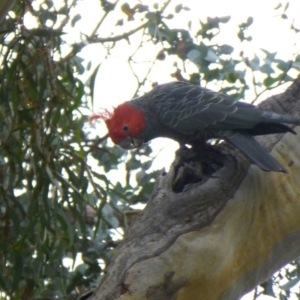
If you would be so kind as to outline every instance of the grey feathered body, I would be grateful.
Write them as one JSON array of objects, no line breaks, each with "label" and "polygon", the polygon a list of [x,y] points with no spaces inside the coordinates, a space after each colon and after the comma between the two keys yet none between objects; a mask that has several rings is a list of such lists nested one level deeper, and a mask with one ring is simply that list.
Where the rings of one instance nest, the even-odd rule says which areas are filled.
[{"label": "grey feathered body", "polygon": [[157,137],[168,137],[178,141],[181,144],[187,143],[199,147],[208,139],[213,138],[223,139],[235,146],[245,154],[248,158],[262,169],[266,171],[280,171],[284,172],[286,170],[252,137],[256,135],[260,135],[289,132],[294,133],[292,129],[281,123],[300,125],[300,120],[294,118],[288,115],[281,115],[273,112],[265,111],[251,104],[235,100],[225,95],[219,94],[213,91],[183,82],[173,82],[167,84],[159,85],[150,92],[141,97],[130,101],[131,104],[143,110],[145,114],[147,127],[142,131],[142,137],[145,142]]}]

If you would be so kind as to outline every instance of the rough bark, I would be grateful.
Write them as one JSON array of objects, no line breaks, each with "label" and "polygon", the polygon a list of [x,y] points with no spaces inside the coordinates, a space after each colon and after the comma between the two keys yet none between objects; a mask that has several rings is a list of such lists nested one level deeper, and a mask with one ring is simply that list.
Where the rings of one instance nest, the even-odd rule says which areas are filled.
[{"label": "rough bark", "polygon": [[[89,299],[110,300],[119,299],[154,300],[237,299],[271,276],[275,271],[300,255],[300,180],[300,127],[294,130],[299,134],[271,135],[258,138],[262,145],[288,170],[288,174],[280,173],[267,173],[252,165],[236,150],[225,144],[218,146],[217,162],[222,157],[222,167],[212,169],[212,174],[202,174],[199,170],[200,166],[192,165],[199,178],[198,182],[185,185],[184,189],[176,193],[173,190],[174,179],[187,174],[186,170],[191,168],[191,162],[183,163],[179,154],[168,173],[162,172],[157,181],[156,187],[144,211],[139,215],[126,234],[125,240],[118,249],[118,253],[109,267],[101,284]],[[261,104],[264,108],[281,113],[288,113],[300,117],[300,80],[296,80],[285,93],[269,98]]]}]

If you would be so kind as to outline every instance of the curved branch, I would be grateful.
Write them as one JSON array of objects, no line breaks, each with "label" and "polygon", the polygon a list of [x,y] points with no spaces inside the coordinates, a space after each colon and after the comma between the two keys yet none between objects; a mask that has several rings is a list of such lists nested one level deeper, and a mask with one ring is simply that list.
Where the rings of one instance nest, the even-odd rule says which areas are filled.
[{"label": "curved branch", "polygon": [[86,39],[91,43],[100,43],[111,42],[115,42],[124,39],[126,39],[133,34],[137,32],[145,27],[151,22],[153,22],[150,20],[137,27],[136,28],[124,33],[120,35],[103,38],[94,37]]},{"label": "curved branch", "polygon": [[[133,34],[144,28],[150,23],[157,21],[151,19],[146,22],[142,24],[134,29],[131,30],[120,35],[110,37],[100,38],[96,37],[88,38],[87,40],[91,43],[100,43],[111,42],[115,42],[119,41],[123,39],[126,39]],[[171,0],[169,0],[165,2],[162,7],[158,13],[160,15],[162,14],[169,4],[170,4]]]}]

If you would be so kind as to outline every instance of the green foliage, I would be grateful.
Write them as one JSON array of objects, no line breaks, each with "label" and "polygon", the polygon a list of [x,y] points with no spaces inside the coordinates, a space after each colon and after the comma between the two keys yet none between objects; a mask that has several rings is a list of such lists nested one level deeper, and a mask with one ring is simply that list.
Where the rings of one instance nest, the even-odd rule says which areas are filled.
[{"label": "green foliage", "polygon": [[[84,66],[78,54],[87,44],[99,43],[107,49],[107,55],[123,39],[127,40],[138,31],[144,32],[141,42],[128,61],[133,71],[138,50],[155,45],[158,50],[145,76],[137,76],[138,90],[148,83],[148,76],[156,66],[170,59],[175,70],[165,72],[177,79],[203,85],[216,82],[224,83],[222,90],[239,99],[244,97],[250,83],[246,83],[245,76],[250,74],[253,78],[252,87],[258,96],[266,90],[293,79],[289,72],[300,68],[300,56],[296,55],[287,62],[277,58],[275,54],[263,49],[253,57],[246,57],[242,52],[237,56],[232,45],[218,43],[217,38],[225,25],[231,20],[229,16],[197,20],[197,30],[192,30],[191,21],[187,20],[189,28],[177,28],[167,23],[190,9],[180,4],[174,7],[172,13],[164,14],[171,1],[151,7],[138,3],[126,3],[119,7],[117,3],[104,0],[100,2],[103,14],[94,31],[101,27],[108,15],[116,10],[122,16],[115,22],[119,27],[130,22],[137,22],[136,29],[127,31],[118,36],[99,38],[94,34],[81,36],[82,42],[69,43],[67,53],[63,49],[67,42],[65,36],[70,28],[76,28],[82,17],[72,13],[77,1],[62,1],[59,9],[49,0],[33,7],[29,1],[18,0],[0,27],[0,194],[0,299],[74,299],[86,290],[97,286],[118,244],[117,234],[122,235],[127,225],[125,216],[127,211],[132,211],[132,204],[145,204],[153,189],[158,172],[151,169],[153,154],[150,146],[129,153],[117,147],[112,147],[105,136],[94,138],[88,129],[86,112],[91,106],[95,78],[101,64],[92,69],[90,63]],[[238,27],[237,35],[241,42],[252,41],[246,30],[255,20],[249,18]],[[23,22],[26,12],[36,18],[35,28],[29,30]],[[123,181],[113,180],[109,174],[113,170],[118,171],[123,170]],[[285,293],[299,277],[291,277],[291,282],[282,287]],[[80,80],[80,74],[91,74],[85,83]],[[66,266],[64,262],[68,259],[77,265]],[[191,63],[195,69],[187,71]]]},{"label": "green foliage", "polygon": [[[1,146],[0,151],[0,227],[1,244],[0,249],[0,290],[4,292],[8,299],[28,299],[34,297],[75,299],[79,291],[97,281],[101,272],[97,254],[99,249],[106,253],[105,263],[109,263],[110,251],[104,251],[112,241],[108,233],[112,226],[111,216],[106,217],[100,212],[103,205],[97,208],[100,203],[104,203],[112,187],[104,176],[95,177],[87,161],[87,152],[91,146],[82,128],[87,120],[80,110],[88,105],[84,85],[78,78],[79,66],[74,59],[62,58],[61,47],[64,43],[63,36],[63,23],[57,22],[57,18],[60,14],[49,1],[37,11],[38,27],[31,30],[18,26],[11,27],[11,31],[1,35],[0,121]],[[68,258],[75,259],[80,252],[84,263],[72,271],[63,265],[63,259]],[[14,8],[17,17],[6,19],[9,24],[17,23],[24,10],[24,4],[19,1]],[[60,9],[67,16],[74,4]],[[47,20],[52,20],[54,29],[43,25]],[[10,27],[4,22],[3,28]],[[73,24],[78,18],[69,21]],[[98,228],[91,230],[96,223]]]}]

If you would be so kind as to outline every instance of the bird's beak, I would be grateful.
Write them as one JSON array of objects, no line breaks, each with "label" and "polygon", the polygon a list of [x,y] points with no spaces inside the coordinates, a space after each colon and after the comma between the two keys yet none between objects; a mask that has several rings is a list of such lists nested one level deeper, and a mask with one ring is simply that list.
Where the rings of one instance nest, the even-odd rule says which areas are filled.
[{"label": "bird's beak", "polygon": [[126,137],[128,138],[122,140],[122,141],[117,144],[124,149],[128,150],[138,148],[145,142],[142,139],[138,139],[130,137]]}]

